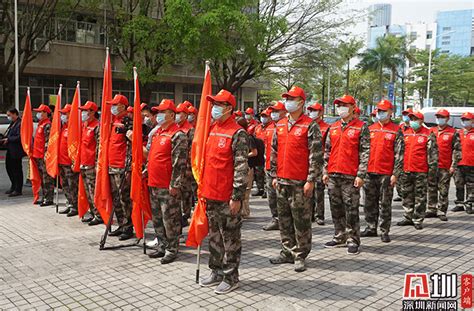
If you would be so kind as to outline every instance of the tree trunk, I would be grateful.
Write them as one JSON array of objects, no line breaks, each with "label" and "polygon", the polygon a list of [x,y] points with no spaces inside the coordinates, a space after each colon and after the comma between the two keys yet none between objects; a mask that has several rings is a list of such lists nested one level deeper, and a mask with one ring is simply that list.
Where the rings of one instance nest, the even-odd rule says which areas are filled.
[{"label": "tree trunk", "polygon": [[[379,89],[378,100],[381,101],[383,96],[383,70],[382,66],[380,66],[379,73]],[[373,104],[372,102],[371,105]]]}]

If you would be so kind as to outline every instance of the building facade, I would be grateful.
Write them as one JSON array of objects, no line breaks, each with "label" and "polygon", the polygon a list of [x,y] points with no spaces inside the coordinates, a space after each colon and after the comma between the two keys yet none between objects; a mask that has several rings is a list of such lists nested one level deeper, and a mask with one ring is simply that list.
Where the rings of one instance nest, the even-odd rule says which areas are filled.
[{"label": "building facade", "polygon": [[469,10],[442,11],[437,13],[437,31],[439,35],[437,39],[437,46],[440,50],[441,53],[448,54],[454,54],[462,56],[467,56],[474,55],[474,9]]}]

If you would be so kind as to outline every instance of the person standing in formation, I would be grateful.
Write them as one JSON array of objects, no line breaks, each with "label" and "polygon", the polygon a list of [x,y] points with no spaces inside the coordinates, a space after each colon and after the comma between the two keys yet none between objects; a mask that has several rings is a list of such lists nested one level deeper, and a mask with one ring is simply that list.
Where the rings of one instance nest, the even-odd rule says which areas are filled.
[{"label": "person standing in formation", "polygon": [[[408,129],[410,128],[410,124],[409,126],[410,121],[409,114],[413,112],[413,108],[407,108],[406,110],[402,111],[402,119],[399,126],[403,133]],[[396,187],[397,193],[398,196],[393,200],[396,202],[401,202],[403,197],[403,190],[404,176],[404,172],[402,171],[397,181]]]},{"label": "person standing in formation", "polygon": [[295,86],[281,96],[285,98],[285,107],[289,115],[276,123],[276,128],[272,143],[271,164],[271,174],[274,178],[273,185],[277,193],[277,205],[281,243],[281,250],[279,255],[269,260],[273,264],[294,263],[294,271],[299,272],[306,271],[305,260],[311,250],[312,233],[311,226],[311,216],[312,212],[308,203],[313,194],[315,183],[321,179],[321,167],[323,162],[322,141],[321,133],[316,122],[303,113],[306,97],[304,91],[299,87]]}]

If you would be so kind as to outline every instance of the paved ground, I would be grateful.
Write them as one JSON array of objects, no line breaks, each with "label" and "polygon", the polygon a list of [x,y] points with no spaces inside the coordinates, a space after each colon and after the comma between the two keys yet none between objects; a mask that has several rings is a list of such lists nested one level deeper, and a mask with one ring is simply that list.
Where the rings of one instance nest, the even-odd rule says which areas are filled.
[{"label": "paved ground", "polygon": [[[276,310],[321,309],[391,309],[400,309],[404,274],[408,272],[474,273],[474,216],[463,213],[449,214],[447,223],[431,219],[426,221],[424,230],[416,231],[411,227],[393,227],[391,244],[382,244],[379,238],[363,238],[361,255],[348,256],[345,249],[328,250],[323,248],[322,244],[330,239],[333,231],[330,220],[326,226],[313,226],[313,249],[308,259],[308,270],[300,275],[294,272],[291,265],[273,266],[267,260],[279,251],[279,232],[265,232],[260,229],[270,218],[264,200],[252,200],[252,217],[245,221],[243,228],[243,250],[241,268],[241,288],[225,297],[215,295],[212,289],[200,288],[195,283],[195,249],[182,248],[177,262],[163,266],[157,260],[149,259],[139,248],[99,251],[98,244],[104,227],[88,227],[78,220],[56,214],[54,208],[38,208],[30,204],[32,197],[10,199],[3,195],[7,184],[4,171],[1,176],[0,215],[0,309],[118,309],[198,309],[253,309]],[[203,255],[202,273],[207,273],[207,240]],[[400,204],[394,206],[394,222],[402,216]],[[24,193],[31,193],[30,188],[26,188]],[[148,228],[147,232],[151,237],[152,229]]]}]

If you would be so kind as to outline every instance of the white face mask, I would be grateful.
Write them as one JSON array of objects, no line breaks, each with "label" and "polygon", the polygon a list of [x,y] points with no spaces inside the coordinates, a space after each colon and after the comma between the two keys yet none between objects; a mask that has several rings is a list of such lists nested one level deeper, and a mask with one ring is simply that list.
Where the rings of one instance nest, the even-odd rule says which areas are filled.
[{"label": "white face mask", "polygon": [[222,118],[226,113],[224,113],[224,109],[226,108],[220,106],[214,105],[213,104],[211,111],[211,115],[214,120],[218,120]]},{"label": "white face mask", "polygon": [[181,114],[177,114],[175,117],[175,121],[176,123],[180,123],[182,120],[182,115]]},{"label": "white face mask", "polygon": [[285,106],[286,110],[290,113],[297,111],[299,107],[299,102],[295,100],[286,100],[285,102]]},{"label": "white face mask", "polygon": [[464,128],[468,128],[472,127],[472,120],[462,120],[461,122]]},{"label": "white face mask", "polygon": [[166,121],[166,117],[165,113],[158,113],[156,116],[156,120],[158,125],[162,125]]},{"label": "white face mask", "polygon": [[319,111],[310,111],[309,113],[309,117],[314,120],[318,118],[319,116]]},{"label": "white face mask", "polygon": [[187,118],[188,122],[193,122],[195,118],[193,114],[189,115],[188,116]]},{"label": "white face mask", "polygon": [[10,116],[7,116],[7,118],[11,123],[13,120],[14,119]]},{"label": "white face mask", "polygon": [[88,111],[82,111],[81,114],[82,121],[85,122],[89,119],[89,115]]},{"label": "white face mask", "polygon": [[68,118],[67,115],[63,115],[65,114],[61,115],[60,119],[62,124],[66,124],[68,122]]},{"label": "white face mask", "polygon": [[151,128],[153,125],[152,121],[149,117],[145,117],[144,120],[144,124],[149,127]]},{"label": "white face mask", "polygon": [[247,114],[246,113],[245,118],[248,122],[249,121],[252,119],[252,116]]},{"label": "white face mask", "polygon": [[274,121],[279,121],[280,117],[280,113],[278,112],[271,112],[271,119]]},{"label": "white face mask", "polygon": [[436,118],[436,121],[437,125],[442,126],[446,125],[447,123],[447,119],[443,118]]},{"label": "white face mask", "polygon": [[386,111],[378,111],[376,115],[376,118],[381,121],[383,121],[387,119],[388,117],[388,112]]},{"label": "white face mask", "polygon": [[261,116],[260,119],[262,123],[263,124],[267,124],[269,120],[268,117],[265,117]]},{"label": "white face mask", "polygon": [[338,115],[342,118],[347,118],[345,117],[349,116],[349,107],[343,106],[338,106],[337,109]]},{"label": "white face mask", "polygon": [[42,114],[43,113],[40,112],[36,113],[36,116],[37,120],[41,121],[42,119]]},{"label": "white face mask", "polygon": [[111,112],[113,115],[117,115],[119,114],[119,110],[117,105],[113,105],[111,108]]}]

